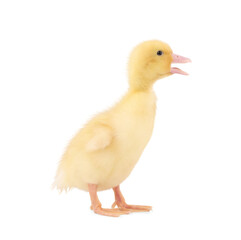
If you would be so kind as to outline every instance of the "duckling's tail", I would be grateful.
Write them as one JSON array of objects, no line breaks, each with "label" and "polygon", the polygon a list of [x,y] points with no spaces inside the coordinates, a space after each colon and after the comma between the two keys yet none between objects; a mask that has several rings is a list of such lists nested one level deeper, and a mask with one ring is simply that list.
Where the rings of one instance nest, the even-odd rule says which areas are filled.
[{"label": "duckling's tail", "polygon": [[64,192],[62,191],[68,192],[71,188],[67,183],[65,174],[61,168],[59,167],[58,171],[57,169],[57,175],[56,173],[55,179],[52,185],[52,190],[57,189],[59,192],[60,193]]}]

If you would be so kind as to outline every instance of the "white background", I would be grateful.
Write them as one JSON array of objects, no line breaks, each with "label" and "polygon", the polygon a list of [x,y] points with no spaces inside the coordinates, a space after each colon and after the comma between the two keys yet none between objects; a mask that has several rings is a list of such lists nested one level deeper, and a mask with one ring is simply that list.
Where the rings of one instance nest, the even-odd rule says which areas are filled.
[{"label": "white background", "polygon": [[[241,21],[239,1],[205,1],[177,0],[153,1],[62,1],[58,0],[24,1],[1,0],[0,5],[0,122],[0,199],[1,239],[183,239],[187,240],[200,239],[241,239],[241,126],[241,79],[240,74],[241,38],[239,34]],[[149,213],[138,213],[118,218],[111,218],[95,215],[90,209],[89,194],[75,189],[67,194],[59,195],[57,191],[50,191],[58,162],[68,141],[92,115],[109,107],[123,95],[128,87],[126,70],[129,53],[136,44],[148,39],[159,39],[168,42],[175,53],[191,58],[191,64],[181,66],[190,76],[175,75],[159,81],[154,87],[158,98],[156,122],[152,138],[140,160],[131,175],[121,186],[128,203],[152,205],[154,210]],[[113,194],[110,190],[99,193],[103,206],[110,207],[114,199]]]}]

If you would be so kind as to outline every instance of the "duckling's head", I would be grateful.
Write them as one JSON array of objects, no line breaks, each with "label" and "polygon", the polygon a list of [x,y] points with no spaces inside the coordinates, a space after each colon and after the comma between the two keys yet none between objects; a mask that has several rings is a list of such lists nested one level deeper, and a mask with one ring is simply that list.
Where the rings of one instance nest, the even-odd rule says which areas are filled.
[{"label": "duckling's head", "polygon": [[172,68],[170,63],[184,63],[192,61],[187,58],[174,54],[168,44],[158,40],[152,40],[148,41],[142,43],[135,47],[131,54],[128,67],[129,73],[129,80],[130,88],[134,90],[146,90],[150,88],[156,80],[169,76],[175,73],[183,74],[184,75],[188,74],[177,68]]}]

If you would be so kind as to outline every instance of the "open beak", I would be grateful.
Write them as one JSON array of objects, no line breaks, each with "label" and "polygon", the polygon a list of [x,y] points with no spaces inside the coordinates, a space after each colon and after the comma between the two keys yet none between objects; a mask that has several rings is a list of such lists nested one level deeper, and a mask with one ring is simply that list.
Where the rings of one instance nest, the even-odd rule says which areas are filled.
[{"label": "open beak", "polygon": [[[187,63],[192,61],[190,59],[176,54],[172,54],[173,61],[171,62],[174,63]],[[173,74],[176,73],[184,75],[188,75],[189,74],[185,72],[180,69],[175,67],[171,67],[171,71],[169,71]]]}]

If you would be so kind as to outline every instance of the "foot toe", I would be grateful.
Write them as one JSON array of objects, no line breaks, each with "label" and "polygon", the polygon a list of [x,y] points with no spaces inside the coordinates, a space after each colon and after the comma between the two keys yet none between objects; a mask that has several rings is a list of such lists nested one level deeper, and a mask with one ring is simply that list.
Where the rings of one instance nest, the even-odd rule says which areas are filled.
[{"label": "foot toe", "polygon": [[119,208],[124,210],[128,210],[132,212],[148,212],[152,210],[152,207],[150,206],[134,205],[130,205],[126,204],[124,206],[120,206]]},{"label": "foot toe", "polygon": [[98,209],[93,209],[93,211],[97,214],[107,216],[115,217],[119,217],[121,215],[128,214],[132,211],[119,209],[114,209],[100,208],[96,208]]}]

